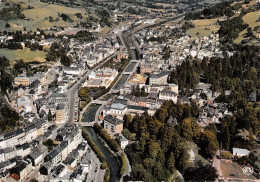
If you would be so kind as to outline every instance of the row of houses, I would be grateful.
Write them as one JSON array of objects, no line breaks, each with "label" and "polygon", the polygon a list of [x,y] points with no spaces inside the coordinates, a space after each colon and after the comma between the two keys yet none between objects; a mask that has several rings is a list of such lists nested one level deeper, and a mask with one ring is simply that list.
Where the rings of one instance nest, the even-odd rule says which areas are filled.
[{"label": "row of houses", "polygon": [[77,59],[87,64],[90,68],[93,67],[109,56],[113,54],[118,48],[119,50],[119,44],[117,41],[116,37],[109,37],[105,38],[107,39],[100,38],[95,41],[96,42],[88,43],[80,43],[77,41],[71,41],[70,49],[71,47],[71,51],[67,54],[71,56],[75,59]]},{"label": "row of houses", "polygon": [[34,140],[41,135],[43,135],[46,131],[47,133],[48,124],[46,120],[38,120],[37,123],[34,123],[22,129],[18,129],[14,131],[0,136],[0,149],[4,149],[9,147],[13,147],[19,145],[26,144],[24,143],[29,143]]}]

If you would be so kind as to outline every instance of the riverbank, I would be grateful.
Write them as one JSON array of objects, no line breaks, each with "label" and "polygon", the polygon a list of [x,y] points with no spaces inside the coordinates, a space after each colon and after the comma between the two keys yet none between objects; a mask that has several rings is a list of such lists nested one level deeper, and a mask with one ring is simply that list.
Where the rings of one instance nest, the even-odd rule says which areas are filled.
[{"label": "riverbank", "polygon": [[85,140],[87,140],[88,143],[92,149],[99,159],[102,164],[101,167],[101,169],[106,170],[105,176],[104,178],[105,182],[108,182],[110,179],[110,168],[108,167],[106,159],[102,152],[101,152],[97,146],[90,137],[88,133],[85,128],[82,128],[82,134]]},{"label": "riverbank", "polygon": [[102,153],[104,155],[106,163],[109,168],[114,170],[110,170],[110,180],[108,181],[115,182],[119,182],[120,180],[119,172],[120,170],[120,164],[116,156],[114,156],[112,152],[105,146],[105,144],[95,132],[93,128],[91,127],[84,127],[85,131],[87,131],[88,134],[90,139],[92,140]]}]

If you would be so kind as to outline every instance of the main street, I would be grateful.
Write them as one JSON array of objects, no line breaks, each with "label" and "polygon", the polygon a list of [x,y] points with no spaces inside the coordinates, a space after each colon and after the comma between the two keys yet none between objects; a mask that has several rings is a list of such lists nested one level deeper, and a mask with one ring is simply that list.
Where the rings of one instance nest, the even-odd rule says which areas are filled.
[{"label": "main street", "polygon": [[77,80],[75,84],[69,89],[67,94],[68,98],[69,109],[68,118],[68,123],[72,123],[74,122],[75,110],[75,102],[78,91],[78,89],[82,84],[83,83],[85,82],[87,78],[90,73],[90,70],[89,70],[83,75],[84,76],[79,79],[81,80]]},{"label": "main street", "polygon": [[[103,60],[100,64],[95,66],[91,69],[86,72],[73,86],[69,89],[67,93],[68,99],[69,108],[68,117],[68,123],[73,123],[75,119],[74,120],[76,110],[75,109],[75,104],[78,91],[79,87],[84,83],[92,70],[96,70],[103,66],[106,62],[112,59],[118,55],[119,53],[119,51],[117,51],[115,52]],[[119,37],[122,44],[122,50],[126,49],[126,47],[121,33],[118,33],[117,36]]]}]

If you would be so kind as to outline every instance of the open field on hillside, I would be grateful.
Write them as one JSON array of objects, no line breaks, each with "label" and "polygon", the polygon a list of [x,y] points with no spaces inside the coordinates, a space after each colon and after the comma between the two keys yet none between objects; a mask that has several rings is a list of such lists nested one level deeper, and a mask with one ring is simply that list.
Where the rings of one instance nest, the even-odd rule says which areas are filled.
[{"label": "open field on hillside", "polygon": [[[242,7],[246,9],[251,6],[255,5],[256,4],[256,0],[252,0],[252,2],[251,0],[249,4],[243,4]],[[243,2],[243,1],[242,0],[242,2]]]},{"label": "open field on hillside", "polygon": [[28,48],[23,49],[25,50],[14,50],[4,49],[0,49],[0,57],[3,56],[4,56],[10,60],[11,61],[17,60],[18,59],[22,59],[26,62],[34,61],[45,62],[46,53],[42,51],[32,51]]},{"label": "open field on hillside", "polygon": [[[249,13],[244,16],[243,17],[243,21],[249,25],[252,29],[253,30],[256,26],[260,26],[260,21],[258,21],[260,15],[260,11],[257,11]],[[239,33],[239,37],[235,40],[235,43],[241,43],[242,40],[249,39],[244,37],[244,36],[247,32],[246,28],[245,30],[244,30]],[[257,32],[253,31],[254,35]]]},{"label": "open field on hillside", "polygon": [[254,11],[256,12],[252,12],[247,14],[243,17],[243,21],[248,24],[249,24],[249,26],[253,29],[255,28],[253,27],[260,26],[260,21],[258,21],[260,15],[260,11]]},{"label": "open field on hillside", "polygon": [[[210,35],[212,31],[215,32],[217,32],[219,29],[219,25],[217,25],[217,22],[218,18],[214,18],[216,19],[209,19],[197,20],[193,20],[192,22],[195,26],[194,28],[187,30],[187,32],[186,33],[192,37],[196,36],[201,37]],[[198,33],[200,34],[196,35],[198,31]]]},{"label": "open field on hillside", "polygon": [[[31,30],[35,31],[38,28],[42,29],[46,29],[50,28],[54,26],[58,26],[65,27],[76,24],[79,19],[75,16],[76,13],[80,13],[83,17],[83,19],[87,17],[85,9],[81,8],[73,8],[60,5],[50,4],[38,2],[29,2],[29,0],[15,0],[16,3],[19,2],[24,10],[21,12],[25,15],[26,19],[27,20],[13,20],[9,21],[13,30],[22,30],[24,26],[25,28],[26,26],[26,30]],[[64,13],[68,15],[74,22],[72,23],[63,21],[61,17],[58,16],[58,14]],[[50,15],[56,21],[50,22],[49,19]],[[32,9],[28,9],[28,6],[33,7]]]}]

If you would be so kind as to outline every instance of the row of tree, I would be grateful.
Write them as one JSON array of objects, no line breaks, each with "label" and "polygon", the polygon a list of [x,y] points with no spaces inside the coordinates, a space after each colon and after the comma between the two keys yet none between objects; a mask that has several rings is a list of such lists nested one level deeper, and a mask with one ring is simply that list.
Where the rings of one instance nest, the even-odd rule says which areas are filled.
[{"label": "row of tree", "polygon": [[112,138],[111,137],[103,127],[96,123],[95,122],[93,129],[94,127],[95,132],[105,140],[105,141],[108,145],[114,152],[118,152],[120,151],[120,147],[116,141]]},{"label": "row of tree", "polygon": [[123,176],[126,171],[127,165],[127,161],[125,153],[122,153],[120,157],[121,164],[120,175],[121,176]]},{"label": "row of tree", "polygon": [[104,155],[97,146],[92,140],[89,135],[85,128],[82,128],[82,135],[85,140],[87,140],[88,144],[95,153],[99,159],[101,163],[102,163],[101,168],[106,170],[105,176],[104,178],[105,182],[109,182],[110,178],[110,169],[108,165],[107,166],[107,162],[106,159]]},{"label": "row of tree", "polygon": [[13,77],[11,73],[11,70],[9,70],[10,62],[6,57],[0,57],[0,85],[1,93],[6,93],[7,89],[13,88],[12,87]]}]

